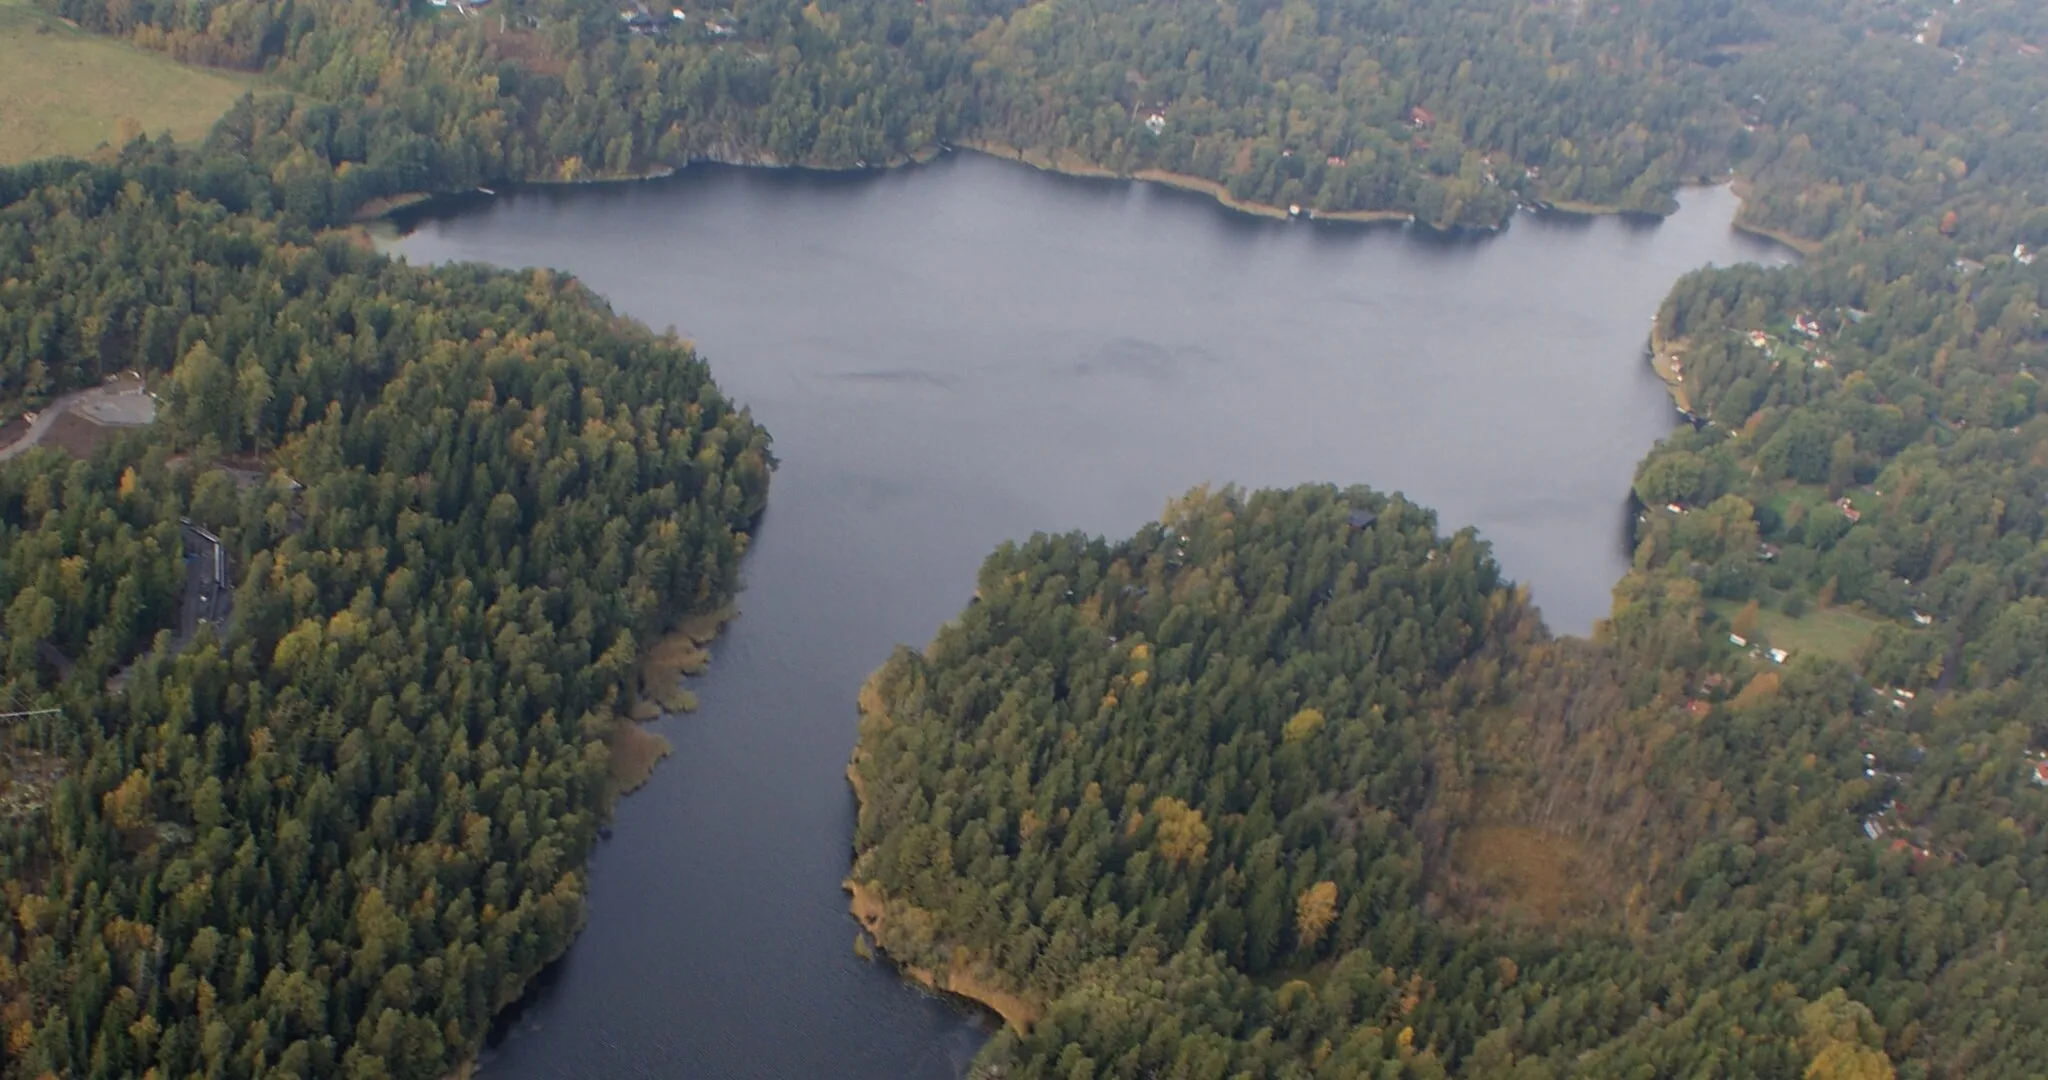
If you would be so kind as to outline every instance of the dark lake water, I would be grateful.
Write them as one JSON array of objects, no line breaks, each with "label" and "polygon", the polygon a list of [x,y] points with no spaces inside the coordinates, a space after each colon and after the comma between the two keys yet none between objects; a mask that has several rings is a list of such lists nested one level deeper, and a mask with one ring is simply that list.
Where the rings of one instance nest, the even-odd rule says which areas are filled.
[{"label": "dark lake water", "polygon": [[624,312],[695,339],[725,389],[770,426],[783,464],[746,571],[741,617],[718,646],[697,715],[659,722],[677,752],[621,810],[592,867],[588,928],[486,1058],[485,1077],[957,1079],[984,1037],[975,1017],[902,986],[886,968],[859,959],[839,882],[848,864],[853,808],[842,772],[854,739],[854,691],[896,643],[921,644],[969,598],[979,560],[998,542],[1040,530],[1127,534],[1195,483],[1365,482],[1436,507],[1445,530],[1476,524],[1510,575],[1529,584],[1555,630],[1585,633],[1626,565],[1626,493],[1635,463],[1676,418],[1642,355],[1650,317],[1675,278],[1698,266],[1786,257],[1729,229],[1737,202],[1725,188],[1687,190],[1680,213],[1659,223],[1522,216],[1497,237],[1447,239],[1404,228],[1289,224],[1230,214],[1205,199],[1147,185],[1059,178],[984,158],[958,157],[908,171],[842,176],[700,167],[654,183],[506,193],[433,206],[394,248],[413,261],[469,260],[570,270]]}]

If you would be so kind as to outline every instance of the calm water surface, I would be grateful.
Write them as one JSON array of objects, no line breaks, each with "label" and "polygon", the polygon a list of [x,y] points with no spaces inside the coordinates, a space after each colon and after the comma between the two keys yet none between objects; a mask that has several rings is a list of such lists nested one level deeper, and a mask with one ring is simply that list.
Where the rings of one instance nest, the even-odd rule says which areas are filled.
[{"label": "calm water surface", "polygon": [[783,465],[747,568],[742,610],[699,688],[700,713],[659,723],[677,752],[621,810],[593,865],[588,929],[486,1059],[487,1078],[626,1077],[929,1080],[958,1078],[985,1035],[975,1017],[904,987],[884,968],[858,959],[839,881],[847,866],[853,809],[842,772],[854,738],[853,693],[895,643],[922,643],[967,600],[980,558],[999,541],[1047,529],[1126,534],[1195,483],[1365,482],[1436,507],[1446,529],[1475,524],[1561,632],[1586,632],[1625,566],[1625,496],[1634,465],[1674,418],[1641,353],[1650,315],[1675,278],[1699,265],[1783,261],[1780,251],[1730,231],[1736,201],[1724,188],[1686,191],[1681,212],[1659,224],[1518,217],[1502,236],[1451,241],[1404,229],[1295,225],[1233,215],[1202,199],[1150,186],[1059,178],[977,157],[903,171],[854,177],[702,168],[649,184],[519,192],[437,207],[395,248],[414,262],[465,260],[570,270],[629,314],[695,339],[725,388],[771,427]]}]

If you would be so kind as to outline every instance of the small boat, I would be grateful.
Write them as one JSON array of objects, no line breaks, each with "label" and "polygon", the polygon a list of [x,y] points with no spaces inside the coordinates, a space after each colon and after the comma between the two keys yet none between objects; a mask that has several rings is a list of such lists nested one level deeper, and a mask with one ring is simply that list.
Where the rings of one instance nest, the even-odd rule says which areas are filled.
[{"label": "small boat", "polygon": [[496,193],[493,189],[486,187],[479,186],[476,190],[480,193],[491,196],[494,196]]}]

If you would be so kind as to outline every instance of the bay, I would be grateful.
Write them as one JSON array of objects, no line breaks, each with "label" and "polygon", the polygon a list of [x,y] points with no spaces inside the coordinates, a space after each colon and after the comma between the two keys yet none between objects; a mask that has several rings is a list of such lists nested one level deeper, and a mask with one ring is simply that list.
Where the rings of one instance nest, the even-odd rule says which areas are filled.
[{"label": "bay", "polygon": [[408,217],[393,250],[409,259],[555,267],[576,275],[625,313],[695,340],[725,390],[768,424],[782,462],[746,571],[741,617],[717,645],[698,713],[657,723],[677,751],[621,809],[592,866],[588,929],[515,1013],[483,1061],[485,1077],[633,1077],[918,1080],[960,1077],[985,1035],[985,1019],[905,986],[884,966],[857,958],[843,892],[854,810],[844,779],[859,683],[898,643],[921,644],[969,598],[979,560],[997,543],[1039,530],[1127,534],[1193,484],[1368,483],[1436,508],[1444,530],[1476,526],[1559,632],[1586,633],[1627,565],[1628,486],[1636,463],[1676,418],[1642,352],[1651,314],[1679,275],[1707,264],[1786,261],[1783,250],[1731,230],[1737,200],[1726,188],[1689,188],[1666,220],[1521,215],[1500,235],[1446,237],[1407,227],[1288,223],[1234,214],[1201,197],[1152,185],[1059,177],[974,155],[904,170],[839,175],[698,166],[658,182],[533,189],[435,202]]}]

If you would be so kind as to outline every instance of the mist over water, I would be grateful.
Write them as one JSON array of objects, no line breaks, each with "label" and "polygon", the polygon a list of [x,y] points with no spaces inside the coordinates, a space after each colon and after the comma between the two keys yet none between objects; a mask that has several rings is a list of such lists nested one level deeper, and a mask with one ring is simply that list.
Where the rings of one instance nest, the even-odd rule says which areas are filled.
[{"label": "mist over water", "polygon": [[928,1080],[959,1078],[984,1037],[985,1021],[905,986],[884,966],[859,959],[839,882],[848,864],[854,806],[844,778],[859,682],[899,643],[922,645],[972,594],[975,568],[993,545],[1041,530],[1128,534],[1193,484],[1367,483],[1436,508],[1442,530],[1477,526],[1510,576],[1529,585],[1553,630],[1586,633],[1626,565],[1626,497],[1635,464],[1676,417],[1641,355],[1651,315],[1676,278],[1702,265],[1786,261],[1785,252],[1730,230],[1737,200],[1724,188],[1686,190],[1679,213],[1661,222],[1518,217],[1502,235],[1452,239],[1404,228],[1293,224],[1235,215],[1202,198],[1147,185],[1060,178],[980,157],[950,157],[927,167],[850,176],[695,167],[662,182],[521,191],[430,206],[394,249],[414,262],[457,260],[564,269],[606,296],[619,311],[694,339],[724,389],[770,427],[782,465],[746,568],[741,617],[716,646],[697,714],[656,724],[677,748],[644,789],[621,803],[614,835],[593,860],[588,928],[486,1057],[486,1078],[628,1077]]}]

